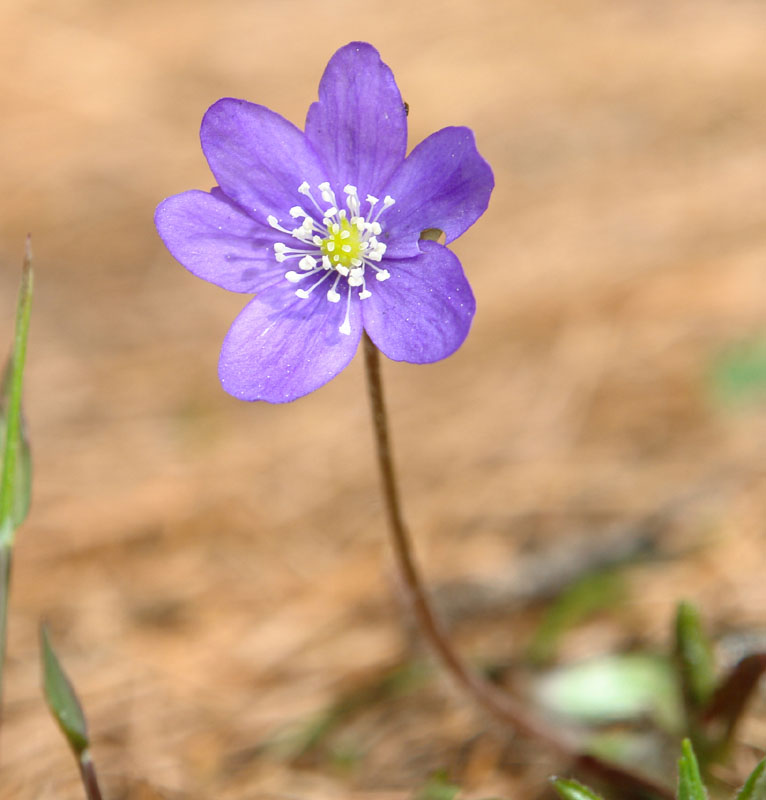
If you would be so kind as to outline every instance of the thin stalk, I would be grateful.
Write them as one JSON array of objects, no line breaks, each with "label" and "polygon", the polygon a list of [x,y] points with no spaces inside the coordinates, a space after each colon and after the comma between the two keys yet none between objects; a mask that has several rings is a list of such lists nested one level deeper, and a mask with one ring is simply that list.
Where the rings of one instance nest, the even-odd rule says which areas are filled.
[{"label": "thin stalk", "polygon": [[431,605],[415,561],[410,537],[403,516],[390,443],[381,377],[379,352],[365,332],[363,336],[367,380],[382,488],[393,552],[408,602],[414,614],[422,634],[439,660],[455,682],[480,706],[493,717],[516,731],[542,742],[559,756],[573,761],[574,765],[622,789],[624,798],[656,797],[673,800],[673,793],[649,780],[579,751],[574,738],[552,728],[530,713],[516,700],[496,687],[468,665],[452,644]]},{"label": "thin stalk", "polygon": [[90,755],[89,750],[85,749],[79,756],[78,761],[82,782],[85,789],[87,800],[103,800],[94,765]]},{"label": "thin stalk", "polygon": [[2,709],[3,682],[7,639],[7,616],[12,566],[12,545],[0,544],[0,713]]}]

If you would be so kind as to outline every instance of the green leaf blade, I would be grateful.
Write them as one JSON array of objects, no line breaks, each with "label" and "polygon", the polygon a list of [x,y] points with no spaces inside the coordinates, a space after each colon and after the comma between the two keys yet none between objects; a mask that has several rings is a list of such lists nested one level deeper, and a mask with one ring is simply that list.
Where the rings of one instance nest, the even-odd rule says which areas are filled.
[{"label": "green leaf blade", "polygon": [[597,794],[584,785],[573,779],[552,778],[551,782],[554,788],[561,797],[565,800],[602,800],[601,796]]},{"label": "green leaf blade", "polygon": [[698,610],[691,603],[683,601],[678,606],[676,617],[676,653],[685,701],[694,709],[700,709],[709,701],[715,688],[716,681],[715,666],[712,646],[705,632]]},{"label": "green leaf blade", "polygon": [[682,753],[678,765],[678,789],[677,796],[678,800],[708,800],[708,795],[701,776],[698,763],[689,739],[684,739],[682,745]]},{"label": "green leaf blade", "polygon": [[[23,416],[20,410],[19,433],[14,451],[11,455],[14,463],[12,477],[9,477],[9,489],[12,499],[12,507],[9,514],[10,526],[14,531],[19,528],[27,516],[30,505],[32,476],[31,451]],[[11,392],[10,388],[14,379],[14,360],[12,356],[7,361],[2,383],[0,383],[0,454],[5,452],[6,433],[8,425],[8,407]],[[3,470],[3,479],[6,474]]]},{"label": "green leaf blade", "polygon": [[86,721],[82,708],[72,685],[62,667],[52,647],[46,627],[42,626],[40,632],[40,641],[43,678],[43,692],[50,710],[78,759],[90,747]]},{"label": "green leaf blade", "polygon": [[527,656],[533,663],[542,665],[554,658],[562,638],[565,633],[591,616],[606,609],[614,608],[624,599],[625,591],[624,580],[615,570],[601,570],[587,573],[566,587],[550,605],[535,632],[527,649]]},{"label": "green leaf blade", "polygon": [[757,765],[736,797],[736,800],[766,800],[766,758]]},{"label": "green leaf blade", "polygon": [[21,409],[22,388],[28,336],[33,288],[33,275],[31,265],[31,247],[27,241],[17,308],[13,350],[5,371],[0,392],[0,440],[2,456],[2,472],[0,476],[0,546],[11,547],[16,530],[26,517],[29,508],[31,481],[31,461],[28,440],[25,433]]}]

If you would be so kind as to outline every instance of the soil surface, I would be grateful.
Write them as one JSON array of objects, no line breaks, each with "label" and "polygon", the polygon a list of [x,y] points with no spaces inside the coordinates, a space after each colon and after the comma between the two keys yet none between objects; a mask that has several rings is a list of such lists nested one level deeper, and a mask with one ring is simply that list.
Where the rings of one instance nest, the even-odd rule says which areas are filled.
[{"label": "soil surface", "polygon": [[[492,666],[513,691],[529,698],[538,674],[524,657],[548,598],[613,548],[643,553],[624,567],[622,599],[567,632],[555,653],[558,663],[631,648],[667,648],[675,603],[683,596],[697,603],[714,637],[766,632],[766,403],[747,394],[724,402],[717,370],[734,348],[766,338],[766,5],[756,0],[533,0],[354,3],[343,0],[134,0],[6,0],[0,13],[4,43],[0,51],[0,153],[5,201],[0,219],[0,332],[9,342],[24,236],[32,231],[37,283],[28,360],[26,406],[35,459],[33,510],[17,541],[3,712],[0,797],[80,799],[76,767],[39,694],[37,629],[44,618],[89,716],[93,754],[108,798],[194,800],[198,798],[404,798],[442,767],[473,797],[542,798],[547,776],[568,766],[486,718],[429,664],[403,612],[389,557],[360,356],[341,376],[313,395],[286,406],[240,403],[223,393],[216,376],[217,349],[244,300],[188,275],[167,253],[152,228],[153,207],[168,194],[213,185],[196,136],[204,109],[223,95],[256,100],[301,125],[324,65],[336,48],[354,39],[371,41],[394,71],[409,108],[411,144],[446,125],[469,125],[497,178],[491,207],[454,246],[477,293],[478,313],[467,343],[447,361],[424,367],[385,362],[384,373],[405,505],[421,564],[458,646],[471,661]],[[766,718],[756,706],[740,728],[735,756],[719,777],[735,784],[766,745]]]}]

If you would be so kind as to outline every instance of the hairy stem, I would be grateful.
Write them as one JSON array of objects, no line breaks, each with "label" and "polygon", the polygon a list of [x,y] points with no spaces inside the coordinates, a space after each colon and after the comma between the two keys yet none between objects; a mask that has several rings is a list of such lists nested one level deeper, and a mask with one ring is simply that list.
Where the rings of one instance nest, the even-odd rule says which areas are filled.
[{"label": "hairy stem", "polygon": [[656,797],[672,800],[674,794],[646,779],[579,751],[574,738],[552,728],[526,710],[518,701],[499,689],[470,667],[455,649],[434,612],[415,563],[410,537],[403,517],[390,444],[381,377],[379,352],[365,332],[363,336],[367,379],[384,501],[395,561],[410,605],[422,634],[441,663],[460,687],[479,705],[493,717],[516,731],[542,742],[559,756],[572,760],[574,765],[621,788],[624,798],[639,798]]}]

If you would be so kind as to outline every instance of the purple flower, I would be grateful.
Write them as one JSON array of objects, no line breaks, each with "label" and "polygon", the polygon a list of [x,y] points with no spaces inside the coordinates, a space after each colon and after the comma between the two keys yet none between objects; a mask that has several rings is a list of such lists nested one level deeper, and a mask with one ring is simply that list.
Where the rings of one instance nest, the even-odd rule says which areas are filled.
[{"label": "purple flower", "polygon": [[494,182],[491,169],[476,151],[473,133],[465,127],[449,127],[430,135],[406,157],[407,127],[405,107],[392,73],[371,44],[351,43],[334,53],[319,85],[319,99],[308,111],[304,132],[268,108],[241,100],[222,98],[207,111],[201,124],[201,145],[218,186],[209,192],[192,190],[165,199],[156,210],[155,224],[170,253],[192,273],[227,290],[257,294],[236,318],[223,343],[218,372],[224,389],[240,400],[292,401],[322,386],[346,367],[356,352],[363,328],[385,356],[398,361],[427,364],[452,354],[466,338],[475,310],[475,300],[457,257],[445,246],[419,237],[425,229],[442,229],[448,244],[464,232],[486,209]]}]

